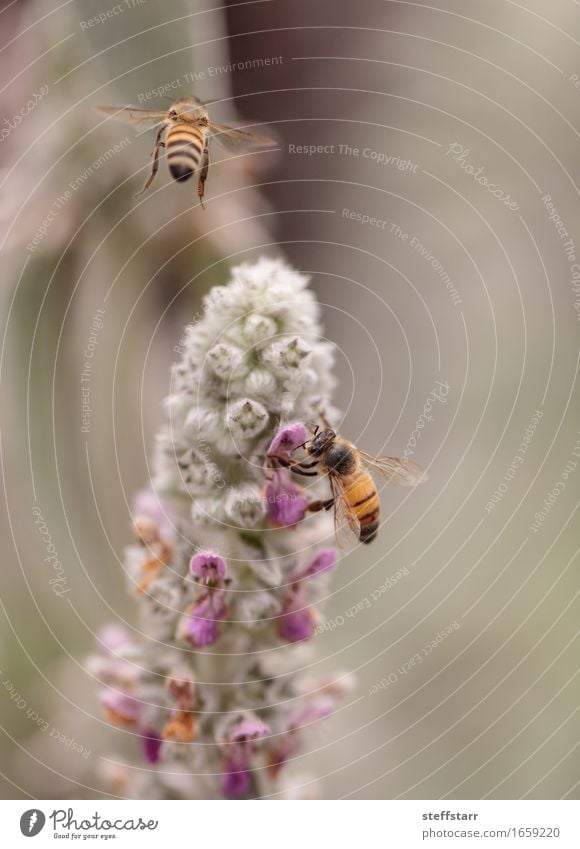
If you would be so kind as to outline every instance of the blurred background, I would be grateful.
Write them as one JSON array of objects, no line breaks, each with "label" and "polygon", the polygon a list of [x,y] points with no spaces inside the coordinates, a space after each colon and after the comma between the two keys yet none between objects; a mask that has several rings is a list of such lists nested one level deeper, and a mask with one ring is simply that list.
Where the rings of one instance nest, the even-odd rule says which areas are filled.
[{"label": "blurred background", "polygon": [[[369,452],[409,455],[429,469],[429,482],[409,497],[396,491],[382,494],[385,524],[376,544],[358,548],[336,574],[326,611],[330,625],[316,640],[316,671],[351,668],[357,682],[341,710],[324,725],[305,765],[322,777],[327,798],[579,798],[578,635],[578,514],[580,431],[577,385],[580,306],[580,8],[567,0],[517,2],[345,0],[255,0],[221,5],[194,0],[83,0],[61,4],[21,0],[1,9],[0,243],[2,252],[1,447],[4,505],[0,520],[6,563],[0,598],[0,758],[3,797],[72,798],[100,796],[99,761],[111,743],[85,663],[97,629],[111,619],[135,620],[134,603],[126,596],[120,558],[129,538],[129,499],[144,482],[182,329],[193,318],[207,289],[227,280],[229,265],[263,255],[283,255],[313,279],[327,337],[337,346],[337,404],[344,412],[342,432]],[[160,109],[189,92],[211,102],[214,119],[276,134],[279,149],[233,158],[217,153],[207,185],[207,210],[200,210],[192,183],[173,184],[164,162],[150,192],[134,200],[149,171],[154,134],[104,120],[92,107],[108,102]]]}]

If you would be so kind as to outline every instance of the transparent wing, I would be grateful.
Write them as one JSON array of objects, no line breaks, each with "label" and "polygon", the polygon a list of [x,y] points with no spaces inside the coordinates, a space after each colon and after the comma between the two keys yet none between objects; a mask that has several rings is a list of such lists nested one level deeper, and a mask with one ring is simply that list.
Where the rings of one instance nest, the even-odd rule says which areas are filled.
[{"label": "transparent wing", "polygon": [[269,137],[243,130],[237,129],[210,121],[209,126],[210,134],[212,138],[229,150],[235,151],[245,147],[271,147],[277,145],[276,141]]},{"label": "transparent wing", "polygon": [[109,106],[97,106],[97,110],[105,114],[109,115],[116,120],[142,127],[153,126],[167,120],[167,112],[141,109],[131,107]]},{"label": "transparent wing", "polygon": [[360,537],[360,525],[355,513],[347,500],[346,493],[341,480],[338,476],[330,474],[329,478],[331,490],[334,501],[334,520],[335,532],[338,545],[342,548],[349,547],[354,542],[358,542]]},{"label": "transparent wing", "polygon": [[375,457],[360,450],[359,453],[364,462],[373,469],[383,474],[387,479],[388,483],[404,486],[415,486],[427,480],[427,475],[423,468],[417,464],[405,458],[398,458],[386,456],[382,457]]}]

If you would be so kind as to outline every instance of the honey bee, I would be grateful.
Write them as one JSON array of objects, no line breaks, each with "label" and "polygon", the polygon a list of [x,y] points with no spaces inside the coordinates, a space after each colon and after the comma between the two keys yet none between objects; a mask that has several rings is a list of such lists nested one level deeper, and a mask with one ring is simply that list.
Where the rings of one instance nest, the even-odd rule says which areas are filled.
[{"label": "honey bee", "polygon": [[158,172],[160,149],[166,147],[168,166],[172,177],[178,182],[184,182],[199,170],[197,191],[200,202],[203,207],[204,188],[210,167],[209,140],[214,140],[230,151],[246,147],[269,147],[275,145],[275,141],[267,137],[213,122],[202,102],[192,95],[176,101],[167,111],[157,111],[130,107],[108,106],[97,107],[98,110],[119,120],[143,127],[159,126],[154,149],[152,153],[153,160],[152,171],[138,197],[148,189]]},{"label": "honey bee", "polygon": [[391,457],[374,457],[359,449],[351,442],[339,436],[329,425],[321,429],[317,425],[312,439],[303,445],[309,460],[294,460],[286,456],[275,455],[269,458],[299,475],[310,476],[327,475],[332,495],[331,499],[312,501],[307,509],[311,512],[334,508],[335,527],[338,543],[344,544],[352,537],[363,543],[370,543],[377,537],[380,521],[380,500],[376,485],[368,468],[379,471],[387,478],[387,482],[407,486],[414,486],[426,480],[426,474],[420,466],[406,459]]}]

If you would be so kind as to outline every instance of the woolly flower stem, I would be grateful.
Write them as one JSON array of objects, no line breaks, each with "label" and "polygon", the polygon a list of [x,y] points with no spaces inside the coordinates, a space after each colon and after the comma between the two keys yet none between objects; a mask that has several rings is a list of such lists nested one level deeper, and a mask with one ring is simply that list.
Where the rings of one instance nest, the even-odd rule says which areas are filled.
[{"label": "woolly flower stem", "polygon": [[303,750],[311,727],[331,712],[346,676],[330,681],[307,680],[301,670],[307,660],[305,645],[314,636],[318,614],[313,609],[336,562],[331,519],[326,512],[305,515],[312,491],[326,484],[310,477],[303,488],[269,456],[287,456],[310,437],[307,425],[318,421],[321,413],[333,415],[327,398],[332,387],[333,349],[320,339],[318,307],[305,278],[279,261],[263,260],[234,268],[232,283],[215,289],[205,298],[203,318],[187,329],[182,359],[172,370],[172,391],[167,400],[167,422],[159,434],[151,486],[136,498],[133,527],[137,542],[126,550],[125,564],[129,588],[139,601],[140,638],[112,626],[101,635],[102,653],[91,660],[92,670],[106,687],[100,698],[108,720],[138,736],[148,769],[118,766],[110,776],[118,792],[139,798],[248,798],[293,795],[292,787],[309,782],[292,775],[293,763]]}]

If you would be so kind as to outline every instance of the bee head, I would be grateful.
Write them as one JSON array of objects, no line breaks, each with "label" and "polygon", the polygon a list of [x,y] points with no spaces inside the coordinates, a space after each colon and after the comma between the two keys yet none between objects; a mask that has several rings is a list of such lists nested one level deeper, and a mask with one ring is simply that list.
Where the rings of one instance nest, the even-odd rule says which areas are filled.
[{"label": "bee head", "polygon": [[206,115],[206,110],[202,103],[194,96],[185,97],[174,103],[168,113],[171,120],[189,121],[190,120],[194,121]]},{"label": "bee head", "polygon": [[308,453],[313,456],[321,456],[333,443],[336,437],[336,432],[329,428],[327,428],[317,431],[308,444],[306,449]]}]

